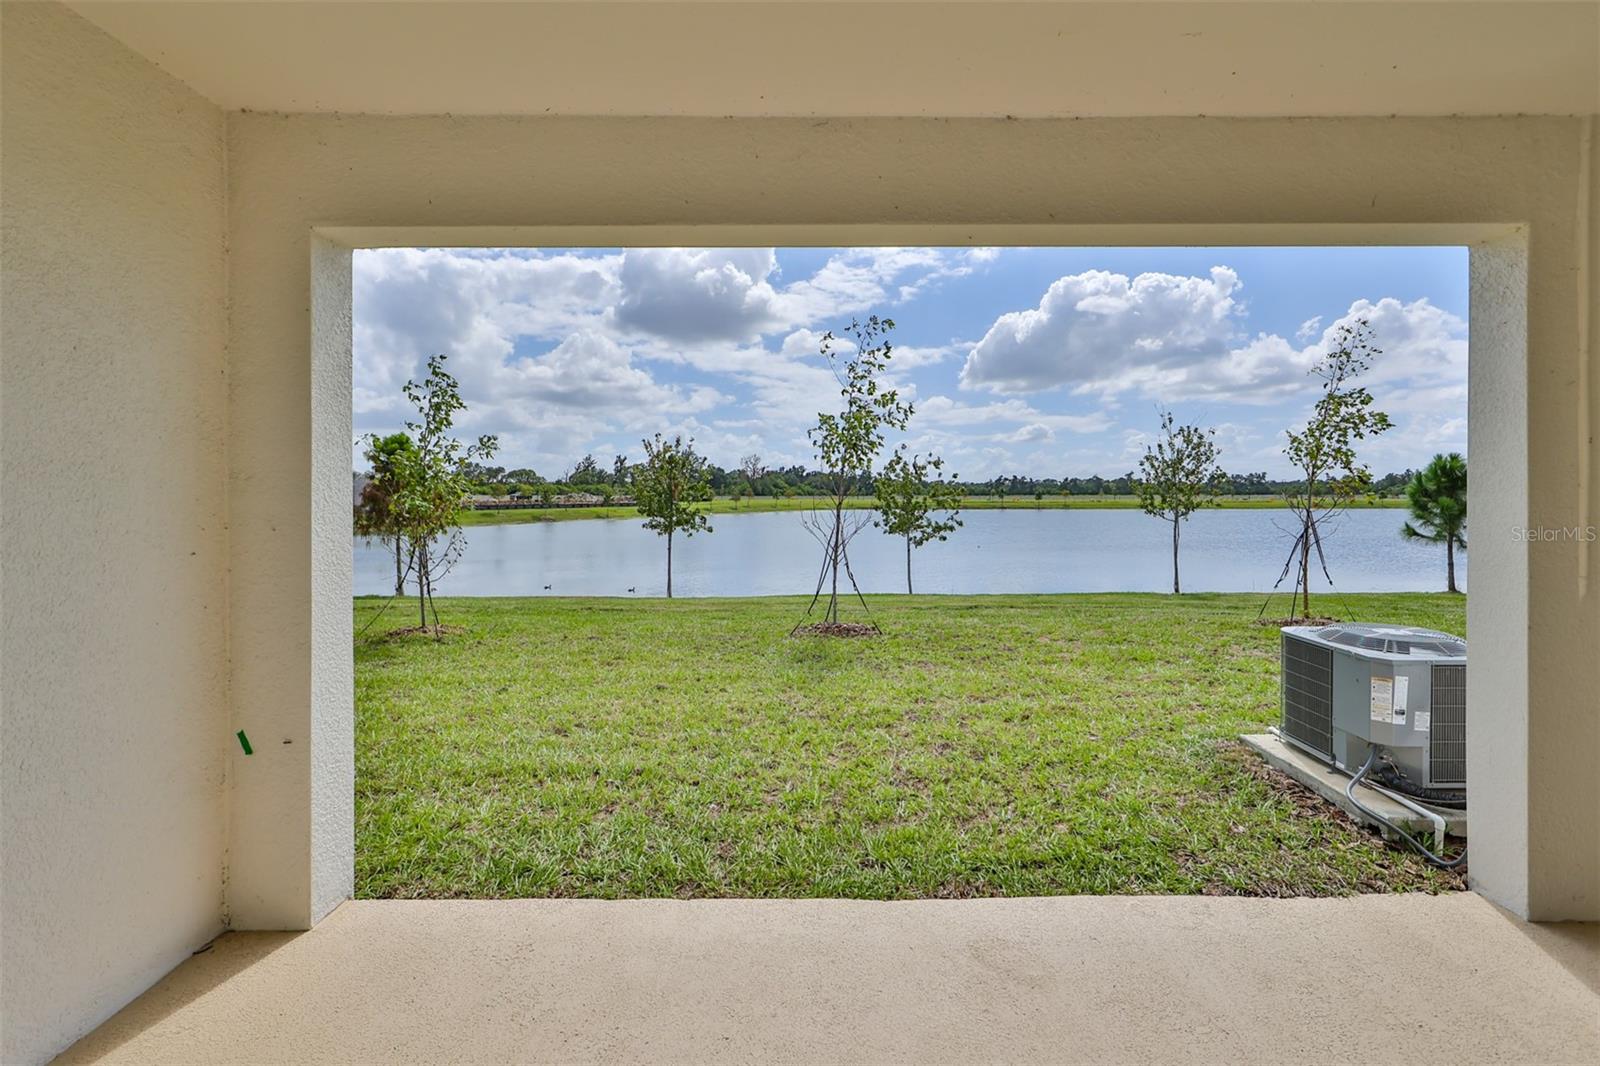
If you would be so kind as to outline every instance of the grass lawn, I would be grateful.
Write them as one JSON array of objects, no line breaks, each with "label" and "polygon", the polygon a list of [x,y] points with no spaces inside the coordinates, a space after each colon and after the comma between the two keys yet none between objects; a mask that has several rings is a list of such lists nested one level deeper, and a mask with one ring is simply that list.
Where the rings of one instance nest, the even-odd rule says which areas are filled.
[{"label": "grass lawn", "polygon": [[[593,506],[589,507],[536,507],[505,510],[463,510],[458,514],[462,525],[514,524],[600,518],[638,519],[638,512],[634,506]],[[1098,496],[1046,496],[1040,501],[1028,496],[1009,496],[1002,499],[991,496],[964,497],[960,506],[963,510],[1102,509],[1137,509],[1140,501],[1134,496]],[[702,509],[713,514],[753,513],[808,510],[817,505],[814,498],[765,496],[735,500],[730,497],[718,497],[703,504]],[[1224,509],[1284,509],[1284,500],[1277,496],[1230,496],[1219,498],[1214,505]],[[1371,507],[1394,508],[1407,506],[1407,500],[1396,498],[1358,498],[1346,506],[1359,509]],[[851,497],[847,505],[849,509],[870,509],[876,505],[873,496]]]},{"label": "grass lawn", "polygon": [[[783,598],[656,601],[557,598],[440,600],[441,619],[462,629],[442,641],[386,633],[411,623],[410,611],[368,597],[356,600],[356,894],[361,897],[697,896],[947,897],[1076,893],[1231,893],[1277,895],[1449,889],[1460,884],[1271,780],[1233,738],[1277,720],[1277,630],[1253,624],[1261,595],[871,596],[884,637],[852,640],[787,636],[805,601]],[[1409,594],[1324,597],[1312,607],[1343,617],[1391,620],[1464,633],[1464,596]]]}]

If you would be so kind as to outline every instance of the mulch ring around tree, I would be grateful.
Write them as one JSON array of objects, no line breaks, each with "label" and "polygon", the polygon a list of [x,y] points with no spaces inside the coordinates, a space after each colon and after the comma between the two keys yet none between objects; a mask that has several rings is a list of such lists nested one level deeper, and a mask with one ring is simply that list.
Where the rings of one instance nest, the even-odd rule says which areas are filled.
[{"label": "mulch ring around tree", "polygon": [[437,639],[447,635],[462,633],[466,631],[466,627],[440,624],[439,625],[413,626],[391,630],[383,634],[380,639],[387,640],[400,640],[421,637],[432,639]]},{"label": "mulch ring around tree", "polygon": [[819,622],[795,628],[793,636],[821,636],[850,638],[879,636],[882,632],[875,625],[849,622]]}]

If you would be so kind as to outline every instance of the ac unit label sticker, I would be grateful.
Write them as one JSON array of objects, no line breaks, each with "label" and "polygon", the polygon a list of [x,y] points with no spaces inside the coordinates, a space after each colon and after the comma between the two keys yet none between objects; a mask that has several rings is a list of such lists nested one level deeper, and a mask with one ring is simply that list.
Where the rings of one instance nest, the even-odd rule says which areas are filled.
[{"label": "ac unit label sticker", "polygon": [[1384,677],[1372,677],[1371,682],[1370,719],[1377,722],[1392,723],[1394,716],[1394,683],[1392,678]]}]

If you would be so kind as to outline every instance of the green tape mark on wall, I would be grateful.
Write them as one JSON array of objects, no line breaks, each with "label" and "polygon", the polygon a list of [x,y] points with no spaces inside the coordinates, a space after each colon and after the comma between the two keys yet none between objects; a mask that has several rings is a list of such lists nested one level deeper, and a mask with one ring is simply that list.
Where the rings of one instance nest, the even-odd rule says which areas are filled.
[{"label": "green tape mark on wall", "polygon": [[244,754],[249,755],[253,754],[253,750],[249,740],[244,731],[240,730],[236,735],[242,747]]}]

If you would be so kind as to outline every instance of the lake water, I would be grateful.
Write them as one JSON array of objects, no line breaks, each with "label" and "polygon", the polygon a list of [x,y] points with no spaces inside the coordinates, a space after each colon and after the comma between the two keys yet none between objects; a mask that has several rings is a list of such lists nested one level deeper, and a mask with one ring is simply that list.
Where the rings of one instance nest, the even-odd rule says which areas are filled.
[{"label": "lake water", "polygon": [[[1134,510],[1038,510],[1021,508],[967,511],[952,539],[916,550],[912,570],[917,593],[968,594],[1115,591],[1171,591],[1170,525]],[[665,544],[636,520],[602,519],[467,527],[465,555],[436,587],[441,595],[493,596],[546,595],[655,596],[665,594]],[[821,550],[795,512],[712,515],[713,532],[674,538],[674,595],[727,596],[811,594],[821,565]],[[1184,524],[1180,568],[1185,591],[1268,591],[1279,574],[1292,544],[1291,513],[1282,509],[1200,511]],[[1445,588],[1444,548],[1401,539],[1399,530],[1407,515],[1403,508],[1347,511],[1324,526],[1324,545],[1336,589],[1344,591],[1436,591]],[[865,592],[905,592],[904,543],[868,525],[849,547],[852,566]],[[357,539],[354,546],[355,593],[383,595],[393,591],[393,557],[381,545]],[[1457,556],[1457,584],[1466,589],[1466,558]],[[1328,588],[1313,560],[1313,591]]]}]

